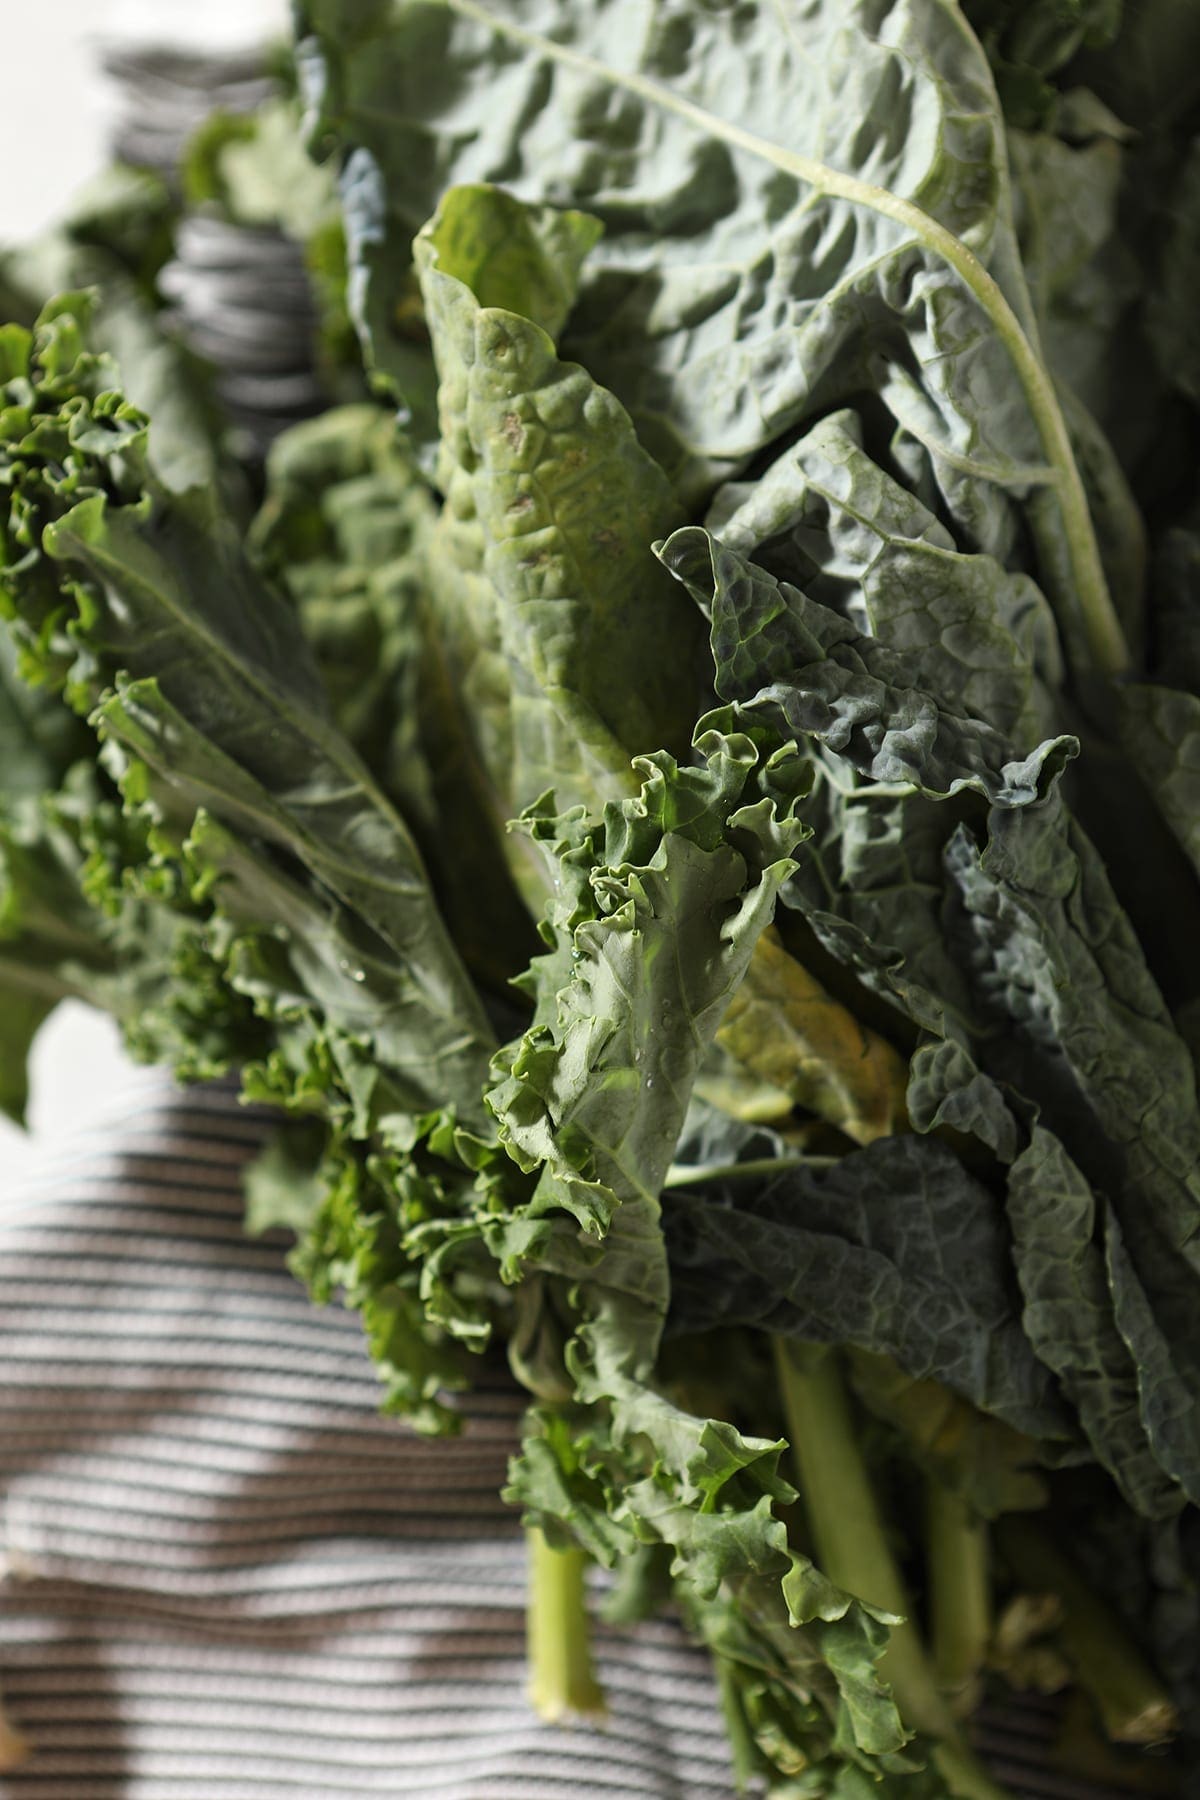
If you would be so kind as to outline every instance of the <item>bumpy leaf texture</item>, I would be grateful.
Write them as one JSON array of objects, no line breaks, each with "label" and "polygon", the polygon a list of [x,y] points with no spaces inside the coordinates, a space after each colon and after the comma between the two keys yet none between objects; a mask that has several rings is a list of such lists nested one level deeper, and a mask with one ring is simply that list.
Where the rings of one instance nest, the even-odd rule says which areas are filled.
[{"label": "bumpy leaf texture", "polygon": [[951,1151],[932,1139],[902,1135],[842,1157],[826,1172],[783,1164],[778,1175],[738,1180],[736,1164],[726,1181],[667,1191],[664,1214],[672,1276],[671,1320],[674,1330],[703,1329],[706,1324],[742,1324],[813,1342],[851,1344],[890,1355],[913,1378],[936,1377],[983,1409],[1040,1439],[1069,1445],[1074,1429],[1048,1370],[1033,1352],[1022,1329],[1020,1296],[1007,1274],[1007,1236],[1003,1205],[966,1173]]},{"label": "bumpy leaf texture", "polygon": [[920,495],[951,520],[964,545],[1011,561],[1031,528],[1075,656],[1119,667],[1124,657],[1059,407],[1030,337],[1035,325],[1015,245],[1001,120],[985,58],[956,7],[938,0],[779,8],[758,2],[732,11],[631,0],[564,6],[533,0],[499,9],[468,0],[375,0],[368,6],[317,0],[300,8],[301,57],[316,141],[338,145],[361,321],[378,363],[388,363],[388,307],[415,233],[449,182],[499,181],[527,200],[586,207],[605,227],[564,346],[626,406],[642,441],[691,507],[781,436],[851,396],[875,396],[891,451]]},{"label": "bumpy leaf texture", "polygon": [[[494,189],[454,188],[417,241],[416,253],[439,379],[442,436],[437,475],[446,497],[439,544],[458,572],[441,583],[439,617],[447,659],[471,711],[473,668],[483,656],[503,703],[492,702],[479,737],[484,764],[495,772],[500,828],[551,788],[562,808],[581,802],[596,812],[614,795],[632,791],[631,754],[687,747],[695,715],[702,633],[691,609],[654,561],[648,546],[679,517],[666,479],[639,443],[624,408],[582,368],[558,360],[553,341],[575,297],[581,265],[600,229],[587,215],[528,208]],[[531,878],[525,883],[538,908],[542,898]]]}]

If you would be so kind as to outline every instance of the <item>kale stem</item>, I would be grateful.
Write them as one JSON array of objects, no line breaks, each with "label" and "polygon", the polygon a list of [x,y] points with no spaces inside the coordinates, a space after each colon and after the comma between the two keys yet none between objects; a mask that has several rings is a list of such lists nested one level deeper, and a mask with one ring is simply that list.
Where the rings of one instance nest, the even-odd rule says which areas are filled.
[{"label": "kale stem", "polygon": [[862,1457],[855,1439],[849,1405],[835,1359],[830,1355],[800,1367],[785,1339],[775,1339],[776,1358],[795,1464],[821,1572],[854,1596],[902,1617],[905,1622],[894,1627],[879,1671],[892,1685],[907,1722],[940,1736],[953,1726],[928,1664],[898,1566],[888,1543]]},{"label": "kale stem", "polygon": [[984,1520],[972,1512],[965,1499],[932,1477],[927,1484],[927,1558],[934,1665],[939,1686],[956,1717],[969,1713],[978,1701],[984,1663],[992,1631],[988,1528]]},{"label": "kale stem", "polygon": [[1095,1703],[1107,1736],[1116,1743],[1157,1744],[1170,1737],[1178,1726],[1178,1715],[1158,1676],[1130,1639],[1113,1611],[1038,1523],[1021,1515],[1009,1515],[998,1524],[998,1542],[1020,1584],[1031,1591],[1057,1594],[1063,1608],[1063,1618],[1056,1634],[1080,1685]]},{"label": "kale stem", "polygon": [[597,1713],[605,1711],[604,1695],[593,1673],[585,1584],[586,1555],[576,1548],[560,1550],[550,1545],[539,1528],[528,1529],[530,1595],[527,1616],[530,1700],[539,1715],[551,1723],[571,1713]]},{"label": "kale stem", "polygon": [[737,1790],[740,1795],[749,1785],[751,1779],[761,1765],[759,1750],[745,1714],[733,1665],[725,1656],[715,1654],[713,1659],[722,1711],[725,1717]]},{"label": "kale stem", "polygon": [[801,1364],[786,1340],[775,1338],[774,1350],[796,1472],[822,1573],[857,1598],[899,1616],[879,1665],[880,1676],[890,1684],[903,1721],[939,1740],[932,1756],[952,1792],[966,1800],[1005,1800],[1004,1791],[990,1780],[958,1733],[956,1722],[939,1688],[898,1567],[887,1538],[856,1437],[852,1413],[834,1356],[814,1357]]}]

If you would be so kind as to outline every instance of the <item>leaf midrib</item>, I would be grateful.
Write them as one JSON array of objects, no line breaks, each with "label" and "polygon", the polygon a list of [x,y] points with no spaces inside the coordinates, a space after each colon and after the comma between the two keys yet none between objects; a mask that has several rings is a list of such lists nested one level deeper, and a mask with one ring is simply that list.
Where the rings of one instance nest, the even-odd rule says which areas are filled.
[{"label": "leaf midrib", "polygon": [[[422,864],[405,824],[347,744],[339,744],[331,731],[312,728],[324,723],[317,718],[303,722],[300,712],[273,683],[260,674],[253,661],[234,655],[222,637],[204,624],[200,617],[173,604],[169,591],[110,552],[73,531],[68,514],[58,523],[57,534],[69,538],[75,550],[72,559],[92,564],[113,586],[138,590],[151,611],[157,610],[169,619],[185,644],[190,635],[202,646],[215,666],[233,674],[236,684],[249,689],[262,704],[264,712],[278,717],[299,739],[311,742],[319,755],[346,780],[348,794],[358,794],[385,819],[394,836],[404,845],[411,868],[420,873]],[[411,893],[383,880],[378,871],[360,864],[357,876],[382,891],[412,897]],[[143,678],[133,677],[130,685],[136,687]],[[273,794],[279,805],[287,802]]]},{"label": "leaf midrib", "polygon": [[721,118],[651,78],[634,71],[617,71],[585,53],[495,15],[475,0],[443,0],[449,9],[549,60],[636,95],[649,105],[674,114],[702,133],[793,176],[819,192],[892,219],[952,268],[971,292],[1008,351],[1044,449],[1060,511],[1083,630],[1097,668],[1112,677],[1129,668],[1129,652],[1108,589],[1083,485],[1053,384],[1000,287],[967,244],[913,202],[763,138]]}]

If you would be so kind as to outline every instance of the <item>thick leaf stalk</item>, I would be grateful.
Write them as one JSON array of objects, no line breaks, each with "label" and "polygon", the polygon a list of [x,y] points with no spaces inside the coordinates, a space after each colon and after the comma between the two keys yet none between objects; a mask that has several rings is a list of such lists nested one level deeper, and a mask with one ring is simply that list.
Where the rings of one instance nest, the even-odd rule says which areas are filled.
[{"label": "thick leaf stalk", "polygon": [[988,1526],[973,1510],[966,1499],[934,1478],[927,1483],[927,1554],[931,1632],[936,1677],[941,1690],[955,1716],[968,1716],[980,1698],[984,1665],[992,1630],[992,1617]]},{"label": "thick leaf stalk", "polygon": [[604,1695],[593,1669],[585,1585],[586,1555],[574,1547],[559,1549],[550,1544],[542,1531],[533,1526],[527,1530],[529,1561],[529,1596],[527,1626],[530,1701],[538,1715],[552,1723],[569,1716],[602,1714],[606,1710]]},{"label": "thick leaf stalk", "polygon": [[991,1781],[962,1740],[913,1617],[913,1609],[889,1543],[856,1436],[852,1414],[836,1362],[831,1356],[799,1356],[785,1340],[774,1339],[776,1364],[799,1485],[820,1567],[842,1589],[893,1615],[888,1647],[879,1665],[881,1677],[890,1683],[904,1721],[937,1741],[932,1758],[951,1791],[965,1800],[1003,1800],[1004,1791]]}]

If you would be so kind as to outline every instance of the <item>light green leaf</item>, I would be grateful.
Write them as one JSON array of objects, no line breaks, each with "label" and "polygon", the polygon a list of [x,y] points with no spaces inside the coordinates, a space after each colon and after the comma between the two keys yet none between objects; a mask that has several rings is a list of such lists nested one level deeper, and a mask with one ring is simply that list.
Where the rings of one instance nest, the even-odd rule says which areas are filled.
[{"label": "light green leaf", "polygon": [[[701,1060],[767,922],[802,828],[793,815],[798,758],[784,753],[764,762],[748,738],[710,731],[697,742],[705,764],[685,770],[664,754],[639,761],[644,783],[639,799],[609,804],[602,821],[531,814],[527,826],[554,857],[560,875],[543,927],[549,949],[530,974],[537,1008],[532,1029],[498,1058],[490,1102],[509,1153],[537,1179],[531,1200],[506,1214],[481,1213],[479,1227],[508,1280],[525,1270],[548,1272],[573,1285],[578,1327],[564,1354],[577,1405],[602,1422],[609,1467],[600,1453],[590,1478],[613,1483],[611,1508],[645,1541],[662,1543],[701,1630],[714,1636],[730,1599],[746,1630],[767,1642],[781,1705],[801,1681],[820,1699],[816,1717],[792,1715],[793,1730],[824,1754],[837,1734],[852,1757],[896,1751],[904,1731],[873,1670],[885,1640],[871,1612],[813,1575],[808,1583],[771,1505],[792,1493],[776,1472],[781,1445],[687,1413],[652,1385],[670,1286],[658,1202]],[[589,1492],[545,1414],[532,1459],[516,1465],[511,1491],[540,1519],[547,1508],[595,1549],[604,1539],[587,1524]],[[810,1605],[813,1581],[825,1599]]]},{"label": "light green leaf", "polygon": [[291,1123],[276,1130],[249,1164],[242,1179],[245,1196],[245,1228],[251,1236],[284,1228],[299,1236],[305,1232],[327,1193],[326,1172],[322,1165],[327,1133],[317,1121]]},{"label": "light green leaf", "polygon": [[747,1070],[766,1083],[769,1092],[781,1093],[862,1145],[905,1127],[906,1062],[888,1041],[862,1024],[784,949],[776,933],[767,930],[760,939],[745,976],[722,1021],[717,1042]]},{"label": "light green leaf", "polygon": [[0,1027],[0,1111],[19,1124],[23,1124],[29,1097],[28,1080],[28,1061],[31,1045],[38,1030],[57,1002],[58,995],[45,996],[20,991],[21,969],[9,966],[0,940],[0,990],[3,994],[3,1023]]},{"label": "light green leaf", "polygon": [[210,113],[185,148],[182,175],[185,197],[191,207],[216,206],[232,223],[252,227],[281,229],[303,245],[337,209],[336,183],[331,171],[312,160],[304,149],[299,113],[294,100],[279,98],[266,102],[251,113]]},{"label": "light green leaf", "polygon": [[404,1246],[405,1222],[442,1201],[457,1178],[447,1164],[419,1166],[415,1157],[398,1160],[374,1157],[335,1130],[316,1169],[322,1198],[290,1260],[294,1272],[307,1282],[316,1301],[327,1304],[335,1295],[360,1316],[374,1367],[384,1388],[384,1410],[405,1416],[417,1430],[430,1435],[453,1435],[462,1428],[462,1416],[447,1399],[470,1384],[469,1358],[462,1346],[428,1318],[419,1293],[420,1267]]},{"label": "light green leaf", "polygon": [[[563,1207],[598,1234],[627,1221],[605,1248],[615,1267],[624,1230],[647,1232],[687,1109],[697,1069],[773,909],[776,893],[792,867],[791,851],[803,834],[788,784],[799,759],[763,763],[749,738],[710,732],[698,742],[706,763],[699,769],[682,768],[664,753],[638,761],[644,784],[637,800],[610,804],[599,826],[577,812],[557,818],[545,811],[529,814],[526,826],[558,872],[555,894],[542,928],[550,948],[525,979],[537,1005],[531,1030],[500,1059],[490,1101],[512,1155],[525,1166],[543,1166],[533,1213]],[[665,1262],[657,1255],[636,1280],[650,1304],[645,1339],[626,1333],[630,1364],[644,1380],[651,1368],[666,1295]]]},{"label": "light green leaf", "polygon": [[[268,921],[285,940],[292,977],[282,991],[295,1007],[313,1009],[375,1057],[370,1076],[365,1054],[361,1073],[372,1091],[369,1105],[360,1097],[355,1135],[378,1131],[394,1141],[411,1137],[410,1118],[456,1101],[466,1121],[482,1119],[480,1091],[492,1034],[465,976],[439,942],[431,895],[421,893],[413,866],[385,860],[389,841],[384,818],[363,817],[367,802],[356,794],[341,829],[315,778],[302,805],[289,789],[272,791],[269,770],[237,760],[166,700],[156,680],[136,682],[122,680],[94,714],[98,729],[152,771],[171,808],[193,823],[188,843],[202,893],[213,895],[222,914],[264,936]],[[269,849],[290,851],[314,882],[298,881]],[[259,981],[234,961],[232,984],[258,998]],[[278,992],[280,977],[273,969],[261,999]]]},{"label": "light green leaf", "polygon": [[232,498],[239,495],[239,482],[219,449],[220,426],[200,368],[162,328],[157,277],[171,255],[179,204],[165,180],[149,170],[115,166],[87,185],[71,204],[63,221],[27,246],[0,254],[0,323],[13,319],[32,327],[49,296],[71,290],[93,289],[90,343],[113,356],[123,393],[148,416],[147,457],[158,477],[175,492],[220,481]]},{"label": "light green leaf", "polygon": [[461,667],[480,648],[507,686],[508,767],[502,738],[483,750],[510,818],[552,787],[561,808],[582,802],[595,811],[616,794],[633,791],[630,756],[661,748],[683,751],[694,720],[701,634],[690,610],[650,555],[650,542],[678,516],[665,478],[639,445],[623,408],[579,367],[559,362],[550,333],[561,325],[598,226],[584,215],[526,208],[497,189],[454,189],[417,241],[416,252],[438,369],[443,440],[438,472],[450,515],[441,548],[458,558],[475,594],[472,618],[447,619],[448,658]]},{"label": "light green leaf", "polygon": [[[62,308],[43,324],[29,375],[32,396],[10,414],[9,483],[12,493],[4,576],[15,632],[46,680],[62,680],[79,710],[95,707],[105,733],[155,772],[149,785],[127,771],[127,798],[148,794],[179,845],[200,809],[213,817],[206,844],[263,884],[256,900],[259,931],[282,930],[312,970],[338,968],[340,989],[362,994],[346,1005],[348,1029],[362,1032],[371,1020],[371,993],[387,993],[388,1013],[377,1018],[404,1102],[422,1112],[452,1102],[466,1118],[481,1118],[481,1093],[492,1037],[485,1015],[447,935],[408,829],[328,718],[322,685],[287,605],[247,563],[235,529],[206,496],[170,497],[144,467],[144,426],[134,409],[99,388],[109,370],[84,351],[78,323]],[[64,591],[76,616],[61,624]]]},{"label": "light green leaf", "polygon": [[1097,1203],[1088,1184],[1052,1133],[1038,1125],[1010,1173],[1007,1209],[1013,1233],[1013,1256],[1024,1297],[1023,1328],[1039,1358],[1056,1374],[1078,1415],[1098,1462],[1111,1472],[1134,1509],[1152,1517],[1171,1516],[1180,1506],[1179,1494],[1153,1458],[1139,1414],[1136,1367],[1115,1323],[1097,1231]]}]

